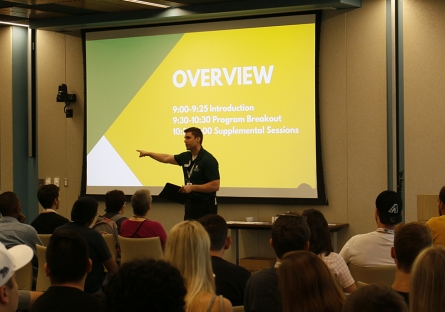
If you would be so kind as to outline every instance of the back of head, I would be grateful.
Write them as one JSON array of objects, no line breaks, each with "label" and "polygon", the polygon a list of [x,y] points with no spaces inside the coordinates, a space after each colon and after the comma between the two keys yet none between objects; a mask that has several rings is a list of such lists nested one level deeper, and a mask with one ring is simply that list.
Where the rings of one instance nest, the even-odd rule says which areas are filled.
[{"label": "back of head", "polygon": [[98,203],[94,198],[85,196],[78,199],[74,204],[71,213],[71,220],[76,223],[83,225],[87,224],[90,220],[96,216],[98,207]]},{"label": "back of head", "polygon": [[402,296],[388,286],[376,284],[377,285],[369,285],[352,292],[346,301],[344,307],[344,312],[354,312],[358,311],[365,312],[408,312],[408,307]]},{"label": "back of head", "polygon": [[402,221],[402,217],[403,203],[400,197],[397,193],[393,191],[387,190],[380,193],[376,199],[375,205],[379,212],[379,216],[381,224],[390,225],[394,225],[399,223]]},{"label": "back of head", "polygon": [[442,246],[435,246],[423,250],[415,260],[410,277],[410,310],[414,312],[434,311],[436,312],[445,311],[445,248]]},{"label": "back of head", "polygon": [[312,252],[306,251],[294,251],[285,254],[278,270],[279,278],[281,282],[281,288],[283,300],[283,312],[293,312],[298,305],[298,311],[305,312],[319,311],[332,312],[341,312],[345,298],[337,283],[334,279],[327,265],[316,255]]},{"label": "back of head", "polygon": [[228,233],[228,227],[226,222],[224,218],[218,215],[214,214],[215,215],[207,215],[203,217],[198,220],[203,226],[209,235],[211,244],[210,250],[215,251],[219,251],[223,249],[225,245]]},{"label": "back of head", "polygon": [[433,240],[430,227],[428,225],[417,222],[412,222],[410,223],[397,225],[395,229],[394,242],[394,248],[396,256],[398,268],[406,273],[410,273],[414,261],[420,252],[425,248],[432,246]]},{"label": "back of head", "polygon": [[134,214],[137,216],[145,216],[147,213],[152,202],[152,197],[150,191],[147,189],[138,189],[134,194],[131,199],[131,203],[133,210]]},{"label": "back of head", "polygon": [[105,211],[108,212],[118,213],[122,208],[122,207],[125,203],[126,198],[124,192],[120,190],[111,190],[113,191],[108,191],[105,196],[105,201],[106,207]]},{"label": "back of head", "polygon": [[134,311],[142,311],[161,312],[165,311],[174,312],[183,312],[185,304],[184,298],[187,292],[184,283],[184,281],[177,269],[166,262],[160,260],[146,259],[126,263],[122,265],[118,272],[110,279],[105,289],[107,312]]},{"label": "back of head", "polygon": [[318,255],[326,251],[326,256],[333,252],[333,248],[331,240],[331,236],[328,224],[323,214],[319,211],[315,209],[306,209],[302,215],[306,217],[310,229],[309,250],[313,252]]},{"label": "back of head", "polygon": [[44,185],[39,188],[37,193],[37,197],[39,202],[42,206],[43,208],[48,209],[46,208],[51,208],[55,200],[59,197],[59,187],[53,184],[47,184],[49,185]]},{"label": "back of head", "polygon": [[16,194],[12,192],[8,191],[7,192],[3,192],[0,196],[0,213],[4,216],[11,216],[15,215],[17,211],[17,207],[19,206],[20,202]]},{"label": "back of head", "polygon": [[214,293],[215,288],[212,267],[210,257],[210,241],[209,236],[206,231],[200,223],[196,221],[183,221],[172,228],[169,235],[165,249],[165,260],[178,269],[185,280],[187,287],[186,302],[188,306],[201,292]]},{"label": "back of head", "polygon": [[439,200],[444,203],[445,203],[445,186],[443,186],[440,191],[439,196]]},{"label": "back of head", "polygon": [[88,253],[88,246],[86,240],[79,234],[71,230],[57,230],[51,237],[46,252],[47,265],[50,272],[50,279],[52,284],[60,284],[72,282],[79,282],[86,276],[88,269],[89,254]]},{"label": "back of head", "polygon": [[294,214],[296,215],[283,215],[277,218],[272,227],[272,239],[273,247],[277,256],[280,259],[287,252],[299,250],[303,250],[307,242],[309,241],[310,233],[309,227],[304,217]]}]

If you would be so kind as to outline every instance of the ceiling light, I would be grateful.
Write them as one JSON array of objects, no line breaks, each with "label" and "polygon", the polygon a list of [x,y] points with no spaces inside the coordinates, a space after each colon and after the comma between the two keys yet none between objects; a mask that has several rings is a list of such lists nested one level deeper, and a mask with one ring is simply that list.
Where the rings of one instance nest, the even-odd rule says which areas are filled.
[{"label": "ceiling light", "polygon": [[15,26],[19,26],[29,28],[29,25],[15,23],[5,22],[0,21],[0,24],[10,25]]},{"label": "ceiling light", "polygon": [[153,6],[163,8],[168,8],[171,7],[166,5],[155,3],[150,2],[135,0],[124,0],[124,1],[136,3],[141,4]]}]

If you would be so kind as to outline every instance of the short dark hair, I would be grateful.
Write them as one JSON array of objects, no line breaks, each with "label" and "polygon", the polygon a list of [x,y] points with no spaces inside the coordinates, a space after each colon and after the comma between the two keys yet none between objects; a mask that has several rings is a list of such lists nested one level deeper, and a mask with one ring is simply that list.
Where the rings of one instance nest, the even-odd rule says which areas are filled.
[{"label": "short dark hair", "polygon": [[323,214],[319,211],[315,209],[306,209],[302,215],[306,217],[310,229],[309,250],[313,252],[318,255],[326,251],[326,256],[333,252],[333,248],[328,224]]},{"label": "short dark hair", "polygon": [[53,204],[55,199],[59,198],[59,187],[53,184],[47,184],[49,185],[44,185],[39,188],[37,193],[37,197],[39,202],[42,206],[44,208],[51,208]]},{"label": "short dark hair", "polygon": [[353,312],[357,311],[366,312],[373,312],[377,311],[382,312],[408,312],[408,307],[402,296],[393,289],[388,286],[381,284],[374,284],[372,285],[368,285],[360,288],[350,294],[345,303],[343,311],[346,312]]},{"label": "short dark hair", "polygon": [[214,251],[219,251],[223,249],[225,245],[227,239],[228,231],[228,227],[226,222],[224,218],[218,215],[214,214],[212,215],[207,215],[202,217],[198,220],[203,226],[209,235],[211,244],[210,250]]},{"label": "short dark hair", "polygon": [[98,203],[95,199],[91,197],[86,196],[78,199],[74,204],[71,213],[71,220],[76,223],[84,225],[88,222],[93,218],[94,218],[97,213],[98,207]]},{"label": "short dark hair", "polygon": [[396,256],[398,268],[406,273],[410,273],[414,261],[420,252],[425,248],[432,246],[433,242],[433,239],[430,227],[428,225],[417,222],[409,222],[411,223],[397,225],[395,229],[394,240],[394,249]]},{"label": "short dark hair", "polygon": [[195,127],[191,127],[184,130],[184,133],[191,132],[194,137],[196,138],[200,138],[200,145],[202,145],[203,139],[203,134],[201,130],[199,128]]},{"label": "short dark hair", "polygon": [[120,190],[113,190],[106,193],[105,198],[106,209],[104,210],[107,212],[112,212],[117,213],[120,211],[126,200],[124,192]]},{"label": "short dark hair", "polygon": [[165,311],[174,312],[181,312],[185,311],[185,296],[187,292],[183,279],[179,271],[168,263],[161,260],[145,259],[126,263],[122,265],[118,272],[112,276],[105,289],[107,312],[130,311],[139,311],[148,310],[152,312],[161,312]]},{"label": "short dark hair", "polygon": [[87,273],[88,269],[88,262],[89,258],[87,240],[79,234],[74,231],[61,229],[52,234],[46,251],[46,260],[48,268],[50,272],[50,279],[52,284],[75,282],[82,280]]},{"label": "short dark hair", "polygon": [[310,230],[305,217],[297,214],[291,215],[282,215],[278,217],[272,226],[272,239],[273,247],[278,258],[280,259],[284,254],[288,252],[293,251],[303,250],[305,245],[308,241],[310,236]]},{"label": "short dark hair", "polygon": [[137,216],[142,216],[146,215],[152,202],[152,197],[149,190],[147,189],[138,189],[134,194],[131,199],[131,203],[133,210],[134,214]]},{"label": "short dark hair", "polygon": [[445,186],[443,186],[440,191],[439,196],[439,200],[444,203],[445,203]]},{"label": "short dark hair", "polygon": [[3,192],[0,196],[0,213],[4,216],[11,216],[15,214],[17,210],[16,209],[20,203],[18,196],[13,192],[9,191],[5,191],[7,192]]}]

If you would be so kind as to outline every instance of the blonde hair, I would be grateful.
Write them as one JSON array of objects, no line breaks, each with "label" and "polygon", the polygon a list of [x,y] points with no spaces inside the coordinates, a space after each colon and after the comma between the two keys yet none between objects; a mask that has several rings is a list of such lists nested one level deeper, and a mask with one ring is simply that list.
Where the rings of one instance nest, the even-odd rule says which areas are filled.
[{"label": "blonde hair", "polygon": [[304,312],[320,311],[329,312],[341,312],[345,301],[345,297],[326,264],[314,253],[307,251],[294,251],[285,254],[278,270],[279,279],[281,282],[282,300],[283,312],[290,312],[295,311]]},{"label": "blonde hair", "polygon": [[442,246],[437,246],[424,249],[414,262],[410,278],[410,312],[418,312],[431,311],[438,312],[445,311],[445,248]]},{"label": "blonde hair", "polygon": [[210,242],[209,235],[201,224],[196,221],[185,221],[175,225],[171,230],[167,242],[165,250],[165,260],[178,269],[185,280],[187,290],[187,294],[185,298],[187,311],[195,310],[201,296],[206,293],[213,295],[215,294],[215,287],[211,261],[210,254]]}]

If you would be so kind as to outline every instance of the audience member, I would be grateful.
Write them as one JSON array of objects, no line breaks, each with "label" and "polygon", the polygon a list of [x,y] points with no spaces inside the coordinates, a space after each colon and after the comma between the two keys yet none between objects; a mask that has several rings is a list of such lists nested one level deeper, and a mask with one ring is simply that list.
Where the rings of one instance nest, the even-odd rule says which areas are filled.
[{"label": "audience member", "polygon": [[0,312],[14,312],[18,309],[19,301],[19,292],[14,273],[21,268],[30,262],[33,256],[33,250],[29,247],[25,245],[16,245],[7,250],[5,246],[0,243]]},{"label": "audience member", "polygon": [[140,189],[135,192],[131,199],[131,204],[134,212],[134,216],[122,222],[120,235],[124,237],[136,238],[159,237],[161,241],[162,247],[164,250],[167,238],[166,232],[160,223],[155,221],[151,221],[147,219],[147,213],[151,208],[152,198],[149,189]]},{"label": "audience member", "polygon": [[247,282],[251,275],[249,271],[244,268],[231,263],[223,259],[224,251],[230,247],[231,243],[231,239],[228,235],[228,227],[224,218],[218,215],[207,215],[198,220],[205,228],[209,235],[211,244],[210,251],[212,266],[215,277],[216,294],[221,295],[230,300],[233,306],[243,306],[244,294]]},{"label": "audience member", "polygon": [[93,294],[97,293],[100,294],[101,290],[100,290],[106,275],[104,271],[104,266],[110,274],[117,272],[118,267],[112,256],[106,243],[101,234],[94,230],[89,228],[97,213],[98,204],[96,200],[90,197],[82,197],[74,203],[71,213],[71,222],[56,229],[55,233],[60,230],[72,230],[76,232],[87,240],[89,257],[92,261],[92,268],[86,279],[84,288],[86,293]]},{"label": "audience member", "polygon": [[338,282],[346,293],[350,293],[356,289],[356,285],[344,260],[339,254],[333,252],[331,237],[328,224],[324,216],[320,211],[313,209],[308,209],[303,212],[303,216],[307,217],[307,222],[310,228],[310,240],[309,251],[311,251],[318,255],[327,265]]},{"label": "audience member", "polygon": [[[374,284],[376,285],[368,285],[360,288],[352,293],[347,299],[344,306],[344,312],[358,312],[356,311],[365,312],[408,312],[408,307],[401,296],[393,289],[385,285]],[[422,312],[428,311],[426,310]]]},{"label": "audience member", "polygon": [[425,248],[432,246],[433,241],[430,228],[426,225],[419,222],[412,222],[407,224],[400,224],[396,226],[394,237],[394,246],[391,250],[391,255],[396,264],[396,273],[395,280],[392,286],[393,289],[403,296],[407,304],[409,304],[409,286],[411,269],[414,261],[420,252]]},{"label": "audience member", "polygon": [[127,219],[123,214],[125,210],[125,202],[126,200],[124,192],[120,190],[113,190],[106,193],[105,198],[106,210],[105,208],[106,214],[103,216],[115,222],[118,228],[119,234],[122,222]]},{"label": "audience member", "polygon": [[7,249],[17,245],[25,244],[33,250],[34,256],[32,260],[32,264],[34,269],[34,276],[37,277],[37,269],[38,265],[36,253],[36,244],[43,246],[43,245],[36,231],[32,226],[19,222],[18,218],[21,214],[21,209],[22,205],[16,194],[12,192],[5,192],[0,195],[0,212],[2,216],[0,220],[0,242],[4,244]]},{"label": "audience member", "polygon": [[351,263],[357,266],[364,267],[370,267],[394,265],[394,261],[391,257],[390,251],[393,246],[394,234],[395,225],[401,222],[402,218],[402,212],[403,204],[401,198],[396,192],[387,190],[379,194],[376,200],[376,204],[375,217],[377,225],[377,230],[366,234],[361,234],[353,236],[343,247],[340,254],[344,259],[347,264]]},{"label": "audience member", "polygon": [[305,217],[295,214],[293,215],[283,215],[279,217],[272,226],[272,236],[270,243],[275,252],[277,257],[277,261],[274,267],[262,270],[252,275],[249,280],[246,287],[244,302],[244,308],[246,312],[256,312],[260,311],[269,312],[282,312],[282,303],[281,294],[279,290],[279,283],[277,269],[281,265],[281,260],[285,253],[292,251],[305,250],[309,250],[309,243],[310,231]]},{"label": "audience member", "polygon": [[59,230],[52,235],[46,251],[46,259],[45,270],[51,281],[51,285],[45,293],[36,300],[29,312],[57,312],[61,311],[68,312],[96,312],[101,311],[101,305],[99,300],[83,291],[87,273],[91,271],[92,262],[89,258],[87,241],[79,234],[70,230]]},{"label": "audience member", "polygon": [[413,265],[410,283],[410,311],[413,312],[441,312],[445,311],[445,247],[439,245],[434,247],[427,248],[422,251],[416,259]]},{"label": "audience member", "polygon": [[445,246],[445,190],[445,185],[440,191],[438,201],[438,207],[439,217],[434,217],[430,219],[427,223],[431,228],[434,242],[435,245],[440,245]]},{"label": "audience member", "polygon": [[230,301],[220,296],[215,296],[215,286],[210,257],[210,241],[209,236],[201,224],[196,221],[184,221],[174,226],[170,232],[165,251],[165,259],[180,271],[185,281],[187,289],[187,294],[185,298],[187,312],[211,312],[222,311],[221,308],[225,311],[232,311],[232,306]]},{"label": "audience member", "polygon": [[44,209],[44,211],[37,216],[31,224],[36,230],[40,234],[52,234],[56,228],[65,224],[70,221],[66,218],[59,215],[56,211],[59,207],[60,202],[59,187],[53,184],[44,185],[39,188],[37,195],[39,202]]},{"label": "audience member", "polygon": [[294,251],[285,254],[282,258],[282,263],[278,269],[278,273],[281,287],[283,312],[341,312],[345,300],[345,296],[341,290],[326,264],[315,253],[308,251]]},{"label": "audience member", "polygon": [[152,259],[146,259],[125,263],[110,280],[105,289],[106,303],[106,312],[139,311],[162,312],[166,311],[171,312],[185,312],[185,303],[184,298],[187,292],[185,287],[183,278],[177,269],[169,264],[161,260],[156,261]]},{"label": "audience member", "polygon": [[113,235],[114,240],[116,249],[116,261],[119,265],[120,263],[121,256],[119,240],[118,238],[119,234],[117,224],[104,216],[97,216],[93,222],[90,226],[90,227],[98,232],[103,235],[105,234],[109,234]]}]

